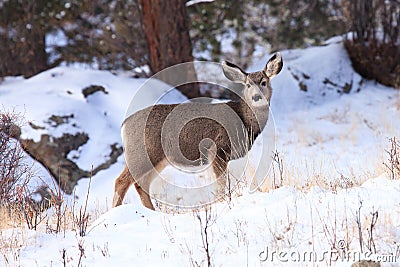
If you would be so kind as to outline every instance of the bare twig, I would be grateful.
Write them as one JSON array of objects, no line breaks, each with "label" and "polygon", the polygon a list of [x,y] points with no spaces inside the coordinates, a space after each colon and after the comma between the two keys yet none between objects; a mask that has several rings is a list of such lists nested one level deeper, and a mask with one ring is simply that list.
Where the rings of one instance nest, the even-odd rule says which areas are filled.
[{"label": "bare twig", "polygon": [[375,212],[371,213],[372,216],[370,224],[368,230],[367,228],[368,234],[368,242],[367,246],[370,251],[374,253],[376,253],[376,249],[375,242],[373,236],[373,231],[377,222],[378,218],[378,211],[373,211]]},{"label": "bare twig", "polygon": [[82,260],[84,256],[85,258],[85,250],[83,246],[84,245],[84,241],[83,240],[79,240],[81,241],[78,241],[78,248],[80,252],[78,261],[78,265],[76,266],[81,267],[82,265]]},{"label": "bare twig", "polygon": [[396,137],[394,137],[389,139],[389,140],[391,144],[390,149],[386,151],[389,157],[388,161],[383,163],[384,165],[388,170],[392,180],[397,179],[395,178],[400,178],[400,144],[396,139]]},{"label": "bare twig", "polygon": [[363,236],[362,232],[361,215],[361,211],[363,204],[363,202],[360,198],[359,202],[359,206],[357,212],[356,210],[356,214],[355,219],[357,224],[359,237],[359,242],[361,253],[363,253]]},{"label": "bare twig", "polygon": [[[274,151],[272,156],[273,162],[272,166],[273,174],[274,188],[277,188],[283,185],[284,173],[284,167],[283,160],[279,152],[278,151]],[[279,184],[276,180],[275,168],[277,168],[279,173]]]},{"label": "bare twig", "polygon": [[210,227],[214,224],[216,220],[216,216],[215,215],[212,211],[211,206],[207,206],[204,210],[204,212],[196,211],[194,212],[195,216],[199,222],[200,226],[201,235],[203,248],[206,256],[207,264],[208,267],[211,267],[212,265],[210,242]]},{"label": "bare twig", "polygon": [[91,183],[93,171],[93,167],[92,165],[91,173],[89,179],[88,190],[87,188],[86,198],[84,206],[80,208],[79,213],[79,215],[75,216],[74,214],[74,222],[78,229],[78,232],[81,237],[85,236],[86,234],[87,229],[89,221],[89,215],[87,212],[88,201],[90,190]]}]

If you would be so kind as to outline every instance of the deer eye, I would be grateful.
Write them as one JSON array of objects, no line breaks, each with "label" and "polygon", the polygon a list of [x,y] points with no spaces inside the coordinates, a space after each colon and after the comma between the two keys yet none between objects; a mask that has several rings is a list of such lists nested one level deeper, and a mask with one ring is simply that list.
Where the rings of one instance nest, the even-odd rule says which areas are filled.
[{"label": "deer eye", "polygon": [[263,98],[259,95],[254,95],[252,98],[254,102],[257,102]]},{"label": "deer eye", "polygon": [[267,85],[266,81],[262,81],[264,82],[261,82],[261,86],[265,87]]}]

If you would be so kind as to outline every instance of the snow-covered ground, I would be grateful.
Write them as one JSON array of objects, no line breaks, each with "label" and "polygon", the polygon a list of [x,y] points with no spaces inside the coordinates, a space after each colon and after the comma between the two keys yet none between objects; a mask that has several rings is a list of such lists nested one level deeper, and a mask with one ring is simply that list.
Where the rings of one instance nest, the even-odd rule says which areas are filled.
[{"label": "snow-covered ground", "polygon": [[[210,210],[175,214],[150,211],[143,207],[133,187],[125,198],[128,204],[110,210],[114,180],[122,169],[124,160],[122,155],[111,167],[96,174],[91,180],[88,209],[92,219],[86,237],[80,237],[70,226],[58,234],[46,232],[45,224],[36,231],[23,228],[0,229],[0,266],[65,266],[117,266],[207,266],[207,246],[212,266],[268,266],[273,265],[348,266],[359,257],[377,259],[389,266],[400,266],[400,180],[390,180],[383,163],[388,158],[385,150],[390,147],[389,138],[400,135],[400,95],[398,91],[362,79],[353,69],[339,38],[332,38],[325,46],[283,51],[284,69],[272,82],[273,94],[271,107],[276,130],[275,143],[284,167],[282,181],[275,181],[279,188],[272,188],[272,173],[260,192],[249,194],[245,188],[232,201],[215,203]],[[109,144],[121,143],[119,128],[131,98],[145,80],[116,76],[104,71],[86,70],[60,66],[28,79],[8,77],[0,85],[0,100],[3,108],[20,112],[40,130],[34,130],[27,124],[23,129],[23,136],[38,140],[43,132],[56,136],[63,133],[87,132],[90,141],[69,156],[81,169],[89,170],[92,165],[97,166],[109,153]],[[67,196],[66,202],[79,208],[85,201],[89,180],[82,179],[76,189],[77,200]],[[75,114],[67,123],[52,128],[48,119],[51,115],[66,116]],[[91,85],[102,85],[109,94],[98,92],[85,98],[81,89]],[[255,71],[263,68],[270,55],[266,55],[263,59],[254,63],[247,71]],[[181,102],[186,99],[176,91],[167,102]],[[142,103],[154,103],[159,95],[149,93]],[[37,164],[41,179],[48,182],[50,178],[46,171]],[[277,180],[281,178],[276,164],[273,169]],[[179,172],[168,168],[169,175],[180,176]],[[255,145],[250,153],[260,153],[259,146]],[[371,225],[377,213],[377,219],[371,233]],[[360,232],[364,242],[360,246]]]}]

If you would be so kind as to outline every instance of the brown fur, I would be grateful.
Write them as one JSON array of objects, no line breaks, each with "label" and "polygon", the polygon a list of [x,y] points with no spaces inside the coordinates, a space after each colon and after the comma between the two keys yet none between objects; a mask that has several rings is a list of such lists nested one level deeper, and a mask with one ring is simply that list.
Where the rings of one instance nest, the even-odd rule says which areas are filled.
[{"label": "brown fur", "polygon": [[[155,105],[139,111],[128,117],[124,122],[122,128],[122,133],[125,151],[126,161],[132,163],[129,168],[125,165],[124,170],[115,182],[115,193],[113,203],[113,207],[121,205],[124,197],[129,187],[134,184],[144,206],[154,210],[149,194],[150,185],[157,173],[162,171],[167,164],[166,157],[174,163],[186,166],[191,165],[201,165],[202,157],[199,146],[204,138],[214,141],[216,157],[211,164],[217,181],[219,192],[224,192],[226,179],[222,179],[226,170],[228,161],[232,159],[243,157],[250,149],[255,139],[265,126],[268,119],[268,111],[272,90],[269,79],[278,74],[282,67],[280,55],[276,61],[276,57],[272,57],[264,71],[247,74],[231,63],[226,64],[228,70],[223,72],[230,80],[242,82],[245,86],[245,101],[223,103],[219,104],[195,103],[168,105]],[[266,100],[262,105],[250,105],[254,94],[253,86],[258,86]],[[227,116],[231,136],[229,136],[225,126],[213,119],[213,114],[217,114],[218,119],[222,116]],[[165,151],[164,145],[171,140],[171,153]],[[231,119],[232,114],[241,120],[235,120]],[[237,140],[232,141],[232,133]],[[163,142],[162,135],[167,136]],[[210,116],[204,116],[200,114],[210,114]],[[173,143],[177,137],[177,143]],[[268,71],[271,76],[267,76]],[[168,118],[173,115],[173,119]],[[180,134],[176,137],[176,133]]]}]

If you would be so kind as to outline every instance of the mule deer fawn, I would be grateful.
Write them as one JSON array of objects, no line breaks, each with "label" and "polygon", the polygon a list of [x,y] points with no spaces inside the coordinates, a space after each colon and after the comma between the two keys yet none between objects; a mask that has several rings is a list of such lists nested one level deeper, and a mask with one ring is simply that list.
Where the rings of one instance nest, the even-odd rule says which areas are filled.
[{"label": "mule deer fawn", "polygon": [[[272,91],[270,80],[281,71],[283,64],[281,56],[279,52],[271,57],[262,71],[247,73],[237,66],[228,62],[223,62],[222,67],[224,74],[230,81],[244,85],[243,100],[215,104],[207,103],[192,103],[155,105],[139,111],[130,116],[124,121],[121,130],[125,151],[126,163],[124,169],[115,182],[115,186],[113,202],[113,207],[120,206],[128,189],[133,183],[144,206],[150,209],[155,210],[149,195],[150,186],[153,180],[168,164],[175,163],[185,166],[192,165],[199,165],[202,160],[202,141],[207,140],[212,141],[212,145],[206,145],[208,150],[215,154],[211,164],[212,170],[217,181],[218,192],[224,192],[226,180],[225,173],[229,160],[245,156],[250,149],[255,139],[261,133],[267,122]],[[229,123],[230,127],[236,128],[236,142],[229,134],[229,130],[212,118],[213,114],[225,116],[227,106],[240,120],[242,125]],[[187,114],[210,114],[211,117],[200,115],[193,119],[188,118],[187,123],[180,127],[181,131],[176,134],[176,129],[179,125],[173,126],[167,130],[163,129],[164,125],[173,112],[184,121]],[[178,135],[177,142],[168,148],[163,142],[175,137],[171,135]]]}]

